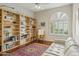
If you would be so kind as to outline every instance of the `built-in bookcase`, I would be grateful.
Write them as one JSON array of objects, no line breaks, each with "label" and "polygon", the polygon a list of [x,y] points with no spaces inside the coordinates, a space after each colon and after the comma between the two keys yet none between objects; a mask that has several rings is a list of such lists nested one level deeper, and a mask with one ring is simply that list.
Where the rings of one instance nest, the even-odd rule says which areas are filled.
[{"label": "built-in bookcase", "polygon": [[8,51],[9,50],[13,49],[22,45],[30,42],[34,40],[36,33],[36,26],[35,22],[36,20],[29,17],[25,16],[15,13],[1,9],[0,10],[0,52]]},{"label": "built-in bookcase", "polygon": [[32,33],[31,36],[32,34],[32,39],[35,40],[36,40],[37,36],[37,32],[36,23],[36,19],[32,19],[32,30],[31,28]]},{"label": "built-in bookcase", "polygon": [[2,19],[2,43],[3,41],[2,47],[2,51],[4,51],[9,50],[18,46],[19,46],[20,43],[19,42],[20,38],[19,40],[20,32],[20,20],[19,22],[20,17],[19,14],[16,14],[8,11],[2,10],[2,16],[3,14]]},{"label": "built-in bookcase", "polygon": [[27,29],[26,16],[24,16],[22,15],[20,19],[20,24],[21,22],[20,29],[20,45],[28,43],[27,42],[26,40],[28,40],[28,34],[26,30]]},{"label": "built-in bookcase", "polygon": [[37,35],[36,22],[36,20],[32,18],[27,17],[26,24],[27,22],[27,29],[26,30],[29,35],[29,36],[33,42],[34,39],[35,41],[35,39]]},{"label": "built-in bookcase", "polygon": [[0,36],[1,36],[0,39],[0,52],[3,52],[14,48],[18,46],[19,46],[20,42],[19,43],[20,39],[19,40],[20,32],[20,20],[19,22],[20,18],[20,16],[21,15],[17,14],[4,10],[0,9],[1,18],[0,19],[0,24],[1,22],[0,29],[0,33],[1,31]]}]

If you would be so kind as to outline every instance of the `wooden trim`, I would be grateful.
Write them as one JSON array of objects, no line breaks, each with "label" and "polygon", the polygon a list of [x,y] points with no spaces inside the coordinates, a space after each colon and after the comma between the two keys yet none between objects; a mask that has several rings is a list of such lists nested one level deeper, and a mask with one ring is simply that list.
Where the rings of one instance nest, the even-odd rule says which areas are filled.
[{"label": "wooden trim", "polygon": [[48,45],[52,44],[54,42],[50,41],[40,40],[35,40],[35,42]]}]

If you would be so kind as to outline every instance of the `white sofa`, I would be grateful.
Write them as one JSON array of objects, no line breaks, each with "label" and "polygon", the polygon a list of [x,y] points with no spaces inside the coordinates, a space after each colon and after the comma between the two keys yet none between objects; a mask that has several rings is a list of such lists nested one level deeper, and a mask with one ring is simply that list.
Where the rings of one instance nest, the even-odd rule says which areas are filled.
[{"label": "white sofa", "polygon": [[65,52],[64,52],[66,56],[79,56],[79,47],[71,37],[69,37],[65,42]]},{"label": "white sofa", "polygon": [[68,37],[70,38],[66,39],[64,43],[65,43],[65,45],[63,44],[58,43],[59,41],[57,43],[57,41],[51,44],[49,48],[41,55],[44,56],[79,56],[79,47],[71,37]]},{"label": "white sofa", "polygon": [[64,41],[59,40],[55,40],[50,46],[42,55],[43,56],[60,56],[64,55],[64,44],[63,43]]}]

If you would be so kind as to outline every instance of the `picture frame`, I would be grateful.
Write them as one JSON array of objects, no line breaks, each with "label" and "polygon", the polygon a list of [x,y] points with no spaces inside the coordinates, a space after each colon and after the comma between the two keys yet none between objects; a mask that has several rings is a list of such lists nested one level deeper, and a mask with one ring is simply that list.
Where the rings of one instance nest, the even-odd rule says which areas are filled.
[{"label": "picture frame", "polygon": [[45,26],[45,22],[41,22],[41,26],[44,27]]}]

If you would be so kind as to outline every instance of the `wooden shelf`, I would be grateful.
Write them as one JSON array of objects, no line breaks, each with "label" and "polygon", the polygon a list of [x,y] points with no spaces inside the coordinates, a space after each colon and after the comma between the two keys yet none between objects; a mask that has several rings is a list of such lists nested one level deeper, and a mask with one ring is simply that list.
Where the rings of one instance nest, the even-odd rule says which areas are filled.
[{"label": "wooden shelf", "polygon": [[[19,30],[21,29],[19,27],[20,26],[19,20],[20,20],[20,15],[19,14],[16,14],[8,11],[5,11],[5,10],[0,9],[0,15],[1,15],[1,18],[0,18],[0,26],[3,26],[1,27],[1,31],[3,31],[4,34],[0,34],[2,36],[3,39],[0,40],[3,42],[3,46],[5,43],[12,42],[12,41],[4,40],[5,38],[4,38],[4,34],[6,35],[3,30],[7,28],[11,28],[12,31],[12,35],[20,35],[19,33],[21,32]],[[13,21],[16,23],[13,23]],[[7,29],[7,31],[10,31]],[[11,48],[12,49],[15,47]],[[13,28],[15,28],[14,30]],[[2,49],[3,47],[1,47]],[[17,41],[16,41],[17,42]],[[18,42],[19,42],[19,41]],[[3,51],[3,50],[2,51]]]},{"label": "wooden shelf", "polygon": [[10,40],[4,40],[4,43],[15,42],[20,41],[18,40],[14,41]]},{"label": "wooden shelf", "polygon": [[18,24],[13,24],[12,22],[12,25],[20,25]]},{"label": "wooden shelf", "polygon": [[18,31],[12,31],[15,32],[20,32]]},{"label": "wooden shelf", "polygon": [[[14,49],[21,46],[21,45],[18,45],[14,47],[6,50],[6,51]],[[32,41],[27,41],[27,42],[23,44],[24,45],[30,43]],[[4,50],[4,52],[5,52],[5,51]]]},{"label": "wooden shelf", "polygon": [[[21,19],[21,15],[16,13],[13,13],[14,12],[6,11],[6,10],[0,9],[0,35],[1,37],[0,38],[1,51],[0,52],[3,52],[4,51],[3,46],[4,44],[12,41],[7,41],[7,40],[5,40],[6,37],[5,36],[6,35],[6,32],[4,33],[4,29],[6,29],[6,28],[12,28],[10,29],[11,30],[11,33],[14,36],[15,35],[15,36],[18,36],[19,38],[17,38],[18,40],[14,42],[16,43],[16,46],[13,47],[9,49],[6,50],[5,51],[11,50],[12,49],[16,48],[16,47],[22,46],[20,45],[20,42],[21,42],[20,40],[22,39],[20,38],[22,33],[23,34],[23,33],[27,33],[29,37],[25,39],[25,43],[24,44],[30,43],[29,42],[34,41],[31,38],[34,37],[35,33],[34,33],[36,31],[36,27],[35,26],[36,26],[36,23],[33,24],[31,24],[32,23],[32,21],[35,22],[35,20],[31,20],[32,18],[24,16],[25,17],[25,23],[27,24],[25,26],[26,28],[25,28],[25,32],[21,32],[21,20],[23,20]],[[7,29],[7,30],[5,30],[5,31],[7,31],[8,34],[7,35],[9,35],[10,34],[10,32],[8,33],[9,30]],[[9,18],[7,18],[7,16],[9,16]],[[33,27],[35,27],[33,28]],[[6,16],[6,17],[5,16]],[[10,16],[11,16],[11,17]],[[8,31],[7,31],[8,30]],[[2,31],[3,31],[3,32]],[[33,32],[34,31],[34,32]],[[2,49],[3,49],[3,50]]]},{"label": "wooden shelf", "polygon": [[8,21],[4,21],[3,24],[3,26],[11,26],[12,24],[12,23]]},{"label": "wooden shelf", "polygon": [[[17,45],[17,46],[11,48],[3,51],[4,52],[14,49],[20,46],[21,45]],[[2,52],[1,51],[1,53],[2,53]]]}]

